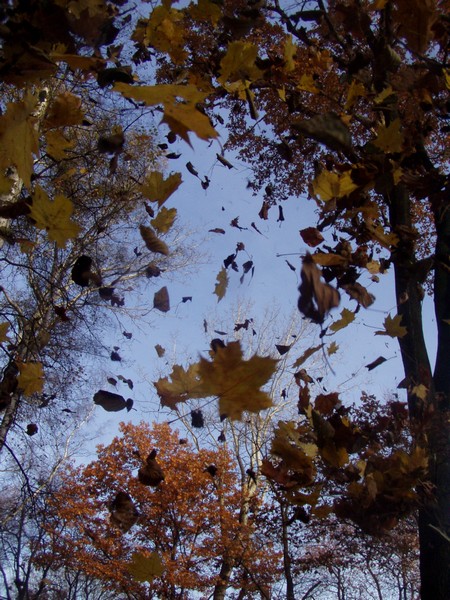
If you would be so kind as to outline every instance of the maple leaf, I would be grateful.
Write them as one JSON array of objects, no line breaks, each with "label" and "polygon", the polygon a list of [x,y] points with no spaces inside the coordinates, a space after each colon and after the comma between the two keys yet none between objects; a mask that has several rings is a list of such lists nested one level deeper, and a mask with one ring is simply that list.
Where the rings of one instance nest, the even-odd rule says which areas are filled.
[{"label": "maple leaf", "polygon": [[327,201],[345,196],[357,189],[358,185],[354,183],[351,177],[351,170],[344,171],[343,173],[335,173],[331,171],[323,170],[316,179],[313,180],[312,187],[314,194],[324,201]]},{"label": "maple leaf", "polygon": [[73,212],[73,204],[68,198],[62,195],[57,195],[52,202],[48,195],[40,186],[36,186],[35,190],[32,197],[32,204],[30,212],[30,216],[35,222],[36,227],[47,230],[49,239],[56,242],[58,248],[64,248],[69,239],[77,237],[80,231],[80,226],[75,222],[70,219]]},{"label": "maple leaf", "polygon": [[65,92],[56,96],[51,105],[47,116],[45,120],[45,125],[49,128],[81,124],[84,118],[84,114],[81,107],[82,103],[81,98],[69,92]]},{"label": "maple leaf", "polygon": [[303,74],[300,79],[298,86],[297,84],[297,89],[303,91],[307,91],[314,94],[318,94],[320,90],[317,88],[316,83],[312,75],[307,74]]},{"label": "maple leaf", "polygon": [[211,362],[201,357],[199,364],[199,374],[204,391],[208,395],[219,397],[219,411],[221,415],[225,415],[231,419],[241,419],[243,411],[258,412],[268,408],[272,405],[272,401],[268,394],[259,389],[272,377],[278,361],[272,358],[255,355],[248,360],[244,360],[240,342],[230,342],[226,347],[218,347]]},{"label": "maple leaf", "polygon": [[341,311],[341,318],[330,325],[328,328],[334,332],[336,332],[348,326],[352,322],[354,321],[355,317],[355,313],[345,308]]},{"label": "maple leaf", "polygon": [[180,173],[173,173],[165,180],[163,174],[157,171],[152,171],[146,178],[143,184],[139,189],[142,194],[149,200],[153,202],[157,202],[159,207],[168,199],[178,188],[182,182],[182,178]]},{"label": "maple leaf", "polygon": [[156,577],[160,577],[164,570],[161,560],[158,554],[154,551],[149,557],[139,552],[134,552],[130,563],[128,563],[127,568],[129,572],[136,581],[143,582],[151,582]]},{"label": "maple leaf", "polygon": [[308,348],[295,362],[293,365],[294,370],[295,369],[302,365],[307,359],[323,347],[323,345],[321,344],[316,346]]},{"label": "maple leaf", "polygon": [[350,86],[348,91],[347,98],[344,108],[347,111],[351,109],[359,97],[364,97],[368,94],[363,84],[353,79]]},{"label": "maple leaf", "polygon": [[166,207],[163,207],[155,218],[151,220],[151,224],[158,232],[163,233],[167,233],[172,226],[176,218],[177,214],[176,208],[167,209]]},{"label": "maple leaf", "polygon": [[336,343],[336,342],[333,341],[328,347],[327,350],[328,355],[330,355],[330,356],[338,351],[339,347]]},{"label": "maple leaf", "polygon": [[19,371],[18,382],[18,386],[23,392],[25,396],[30,396],[35,393],[39,393],[43,391],[44,377],[43,368],[41,362],[32,362],[28,363],[20,362],[18,365]]},{"label": "maple leaf", "polygon": [[384,321],[384,325],[385,329],[381,330],[375,332],[375,335],[386,335],[392,337],[392,338],[396,337],[403,338],[407,333],[407,328],[401,325],[402,318],[400,314],[392,318],[389,314]]},{"label": "maple leaf", "polygon": [[36,98],[29,93],[22,102],[8,103],[5,114],[0,117],[0,155],[1,193],[7,193],[11,186],[11,181],[2,174],[11,166],[16,167],[19,176],[26,186],[30,186],[31,178],[33,171],[33,155],[38,153],[38,134],[36,126],[36,119],[33,115],[36,105]]},{"label": "maple leaf", "polygon": [[217,296],[219,302],[225,295],[228,284],[228,276],[225,267],[222,267],[217,276],[216,280],[217,282],[215,286],[214,292]]},{"label": "maple leaf", "polygon": [[228,81],[232,82],[239,80],[245,80],[254,81],[260,78],[263,74],[261,70],[255,65],[255,61],[258,55],[258,47],[251,43],[239,41],[233,41],[228,46],[227,52],[220,62],[221,70],[221,74],[217,81],[223,85]]},{"label": "maple leaf", "polygon": [[169,377],[160,378],[154,385],[161,402],[161,406],[165,406],[175,410],[177,403],[184,402],[189,399],[205,397],[199,375],[199,365],[196,363],[189,366],[186,371],[181,365],[174,365],[173,369]]},{"label": "maple leaf", "polygon": [[61,131],[57,130],[53,130],[46,132],[45,136],[47,144],[46,148],[47,154],[57,161],[61,160],[68,157],[66,151],[74,147],[75,143],[74,141],[67,140],[67,138],[63,135]]},{"label": "maple leaf", "polygon": [[401,124],[400,119],[396,119],[387,127],[381,125],[376,129],[377,137],[373,144],[382,150],[386,153],[397,153],[402,151],[404,142],[404,137],[400,130],[401,128]]}]

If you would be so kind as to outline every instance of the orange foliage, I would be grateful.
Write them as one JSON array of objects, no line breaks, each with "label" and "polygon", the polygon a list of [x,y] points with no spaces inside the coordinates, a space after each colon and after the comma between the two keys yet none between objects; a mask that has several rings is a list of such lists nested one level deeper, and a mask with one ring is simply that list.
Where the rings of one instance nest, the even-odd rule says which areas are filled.
[{"label": "orange foliage", "polygon": [[[239,515],[245,492],[237,477],[234,463],[226,449],[196,451],[166,424],[150,426],[142,423],[138,426],[121,424],[122,437],[115,437],[110,446],[98,446],[98,459],[85,467],[66,471],[59,491],[53,496],[49,532],[51,542],[43,550],[43,556],[51,554],[60,566],[67,565],[105,582],[119,593],[128,593],[143,598],[158,594],[166,598],[187,597],[184,590],[209,591],[218,583],[219,566],[224,557],[239,565],[229,584],[234,588],[269,586],[277,572],[278,555],[259,541],[255,520],[250,518],[246,524],[240,522]],[[158,553],[163,565],[163,574],[148,585],[134,581],[127,568],[134,551],[148,556],[153,552]],[[143,486],[137,475],[150,454],[164,473],[164,480],[156,487]],[[111,511],[119,510],[118,505],[127,505],[126,493],[134,504],[134,513],[139,518],[132,517],[130,534],[124,533]],[[253,498],[253,507],[256,514],[259,501]]]}]

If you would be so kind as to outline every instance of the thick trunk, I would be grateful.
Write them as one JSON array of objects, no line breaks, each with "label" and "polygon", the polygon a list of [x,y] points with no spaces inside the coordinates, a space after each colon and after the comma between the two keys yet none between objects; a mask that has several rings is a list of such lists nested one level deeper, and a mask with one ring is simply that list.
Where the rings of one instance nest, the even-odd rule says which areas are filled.
[{"label": "thick trunk", "polygon": [[[443,210],[442,220],[448,222],[446,226],[441,222],[438,226],[435,296],[436,312],[438,324],[438,353],[435,373],[433,378],[427,354],[422,327],[421,292],[417,278],[418,269],[415,259],[414,244],[407,230],[411,227],[411,204],[405,190],[399,185],[389,199],[391,210],[390,218],[394,231],[400,236],[400,241],[393,255],[398,312],[402,317],[402,323],[407,329],[407,334],[399,340],[406,381],[412,430],[418,444],[427,444],[429,455],[429,480],[425,485],[419,515],[419,525],[421,592],[421,600],[450,600],[450,544],[445,537],[450,535],[450,428],[449,417],[450,341],[449,326],[444,320],[450,318],[450,290],[449,263],[450,217]],[[426,400],[422,400],[414,394],[414,386],[424,385],[428,391]]]}]

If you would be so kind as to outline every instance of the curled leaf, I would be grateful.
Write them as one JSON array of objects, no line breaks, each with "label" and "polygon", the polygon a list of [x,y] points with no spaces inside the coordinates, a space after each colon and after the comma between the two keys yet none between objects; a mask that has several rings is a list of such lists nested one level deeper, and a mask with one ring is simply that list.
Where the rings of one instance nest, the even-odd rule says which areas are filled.
[{"label": "curled leaf", "polygon": [[315,323],[322,324],[325,317],[331,309],[337,307],[340,301],[340,293],[328,283],[324,283],[321,279],[321,271],[315,264],[311,256],[308,252],[303,260],[301,275],[301,284],[299,287],[300,296],[298,302],[299,311],[306,317],[310,319]]}]

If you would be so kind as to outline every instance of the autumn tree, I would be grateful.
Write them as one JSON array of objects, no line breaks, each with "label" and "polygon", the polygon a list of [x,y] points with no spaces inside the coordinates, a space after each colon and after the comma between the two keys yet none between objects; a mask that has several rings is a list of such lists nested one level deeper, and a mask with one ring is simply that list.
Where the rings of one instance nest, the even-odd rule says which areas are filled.
[{"label": "autumn tree", "polygon": [[[195,451],[187,440],[182,438],[166,424],[149,426],[142,423],[137,426],[121,424],[121,437],[115,438],[109,446],[99,446],[97,460],[87,466],[68,470],[63,476],[60,489],[52,496],[51,525],[47,532],[49,537],[43,546],[41,560],[51,555],[59,566],[71,565],[129,597],[152,597],[156,594],[169,598],[186,598],[196,590],[205,594],[211,593],[221,580],[219,565],[223,556],[231,557],[239,567],[227,582],[227,588],[266,595],[277,573],[277,554],[258,543],[258,534],[250,515],[244,527],[238,520],[242,499],[234,464],[229,453],[223,449]],[[145,560],[153,557],[155,567],[153,575]],[[141,574],[132,567],[133,561],[139,566],[145,571]],[[252,501],[255,505],[260,501],[255,497]]]}]

